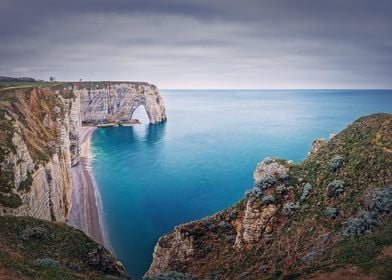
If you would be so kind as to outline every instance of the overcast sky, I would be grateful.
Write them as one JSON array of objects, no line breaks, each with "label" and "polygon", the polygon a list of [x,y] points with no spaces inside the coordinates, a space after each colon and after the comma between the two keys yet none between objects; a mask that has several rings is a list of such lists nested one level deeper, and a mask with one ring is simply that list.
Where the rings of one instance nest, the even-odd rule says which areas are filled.
[{"label": "overcast sky", "polygon": [[27,76],[44,79],[54,76],[59,80],[126,80],[151,82],[162,88],[392,88],[392,0],[217,0],[78,0],[0,0],[0,76]]}]

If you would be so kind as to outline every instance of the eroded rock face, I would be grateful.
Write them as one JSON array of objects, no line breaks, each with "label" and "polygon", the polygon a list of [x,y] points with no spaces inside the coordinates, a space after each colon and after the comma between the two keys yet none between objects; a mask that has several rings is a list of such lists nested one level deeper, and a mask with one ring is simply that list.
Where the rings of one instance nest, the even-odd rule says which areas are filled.
[{"label": "eroded rock face", "polygon": [[[15,198],[13,204],[0,205],[0,215],[8,214],[19,216],[30,216],[46,220],[65,221],[68,216],[71,205],[71,166],[77,164],[79,160],[79,129],[81,124],[80,105],[80,100],[78,96],[71,98],[64,98],[55,91],[42,91],[34,89],[29,93],[30,97],[27,104],[22,98],[15,102],[12,109],[3,114],[12,132],[8,136],[12,139],[7,145],[9,150],[4,150],[1,165],[2,177],[6,171],[9,176],[8,187],[1,190],[3,196]],[[38,101],[49,99],[46,103]]]},{"label": "eroded rock face", "polygon": [[240,248],[247,244],[253,244],[259,242],[263,236],[263,234],[270,234],[273,229],[274,220],[273,218],[277,208],[276,206],[271,204],[265,207],[260,207],[260,205],[256,205],[248,200],[245,212],[245,216],[241,224],[242,226],[236,237],[235,247]]},{"label": "eroded rock face", "polygon": [[[391,260],[386,261],[376,254],[372,255],[369,248],[382,252],[391,246],[390,236],[392,231],[390,227],[391,215],[391,197],[392,173],[390,167],[392,163],[391,142],[392,144],[391,124],[392,114],[375,114],[358,119],[347,128],[328,141],[315,142],[311,154],[303,162],[297,163],[274,158],[267,158],[258,164],[254,173],[255,183],[253,189],[247,191],[244,199],[227,209],[204,219],[176,227],[176,229],[162,237],[155,248],[152,265],[146,275],[152,276],[171,271],[186,273],[201,279],[268,279],[276,277],[282,278],[308,278],[307,274],[318,269],[332,271],[366,260],[368,264],[376,264],[380,267],[391,266]],[[339,186],[337,195],[329,195],[330,185]],[[189,233],[176,238],[178,231]],[[379,245],[376,240],[389,240]],[[356,245],[356,238],[360,238],[358,245]],[[370,279],[372,274],[365,274]],[[368,242],[369,246],[362,246]]]},{"label": "eroded rock face", "polygon": [[[153,258],[153,262],[150,269],[145,276],[153,276],[160,273],[169,271],[171,267],[176,263],[185,263],[191,260],[194,255],[195,250],[194,245],[194,236],[183,230],[183,226],[179,226],[174,229],[172,234],[160,238],[157,245],[154,249]],[[173,259],[174,255],[176,259]]]},{"label": "eroded rock face", "polygon": [[86,83],[71,83],[58,86],[37,87],[23,90],[6,90],[1,92],[5,101],[0,104],[1,124],[0,139],[0,215],[8,214],[22,216],[30,216],[47,220],[65,221],[69,214],[71,206],[72,178],[71,167],[78,164],[80,156],[80,137],[79,132],[82,122],[91,123],[99,123],[99,121],[123,121],[130,120],[135,109],[139,106],[144,106],[151,123],[155,124],[166,120],[166,116],[164,104],[157,88],[147,83],[119,82],[91,82]]},{"label": "eroded rock face", "polygon": [[274,216],[277,210],[277,206],[271,201],[271,203],[263,203],[263,196],[275,197],[270,195],[272,193],[269,189],[279,183],[283,184],[283,182],[288,176],[288,168],[285,166],[279,163],[274,159],[266,158],[257,165],[254,174],[255,186],[251,193],[247,197],[246,207],[244,217],[240,224],[239,230],[238,230],[234,247],[237,248],[241,248],[248,244],[254,244],[260,241],[265,234],[271,234],[274,223]]},{"label": "eroded rock face", "polygon": [[165,106],[157,88],[153,85],[146,83],[136,83],[115,82],[111,83],[106,83],[103,85],[98,85],[88,87],[84,87],[84,83],[80,85],[80,89],[75,91],[81,95],[82,115],[83,121],[87,123],[98,123],[102,121],[115,121],[130,120],[135,110],[140,106],[144,106],[150,121],[150,123],[155,124],[166,120]]},{"label": "eroded rock face", "polygon": [[322,147],[326,146],[327,142],[326,139],[321,138],[321,139],[314,140],[312,144],[311,150],[309,151],[308,156],[311,156],[309,157],[316,155],[318,152]]}]

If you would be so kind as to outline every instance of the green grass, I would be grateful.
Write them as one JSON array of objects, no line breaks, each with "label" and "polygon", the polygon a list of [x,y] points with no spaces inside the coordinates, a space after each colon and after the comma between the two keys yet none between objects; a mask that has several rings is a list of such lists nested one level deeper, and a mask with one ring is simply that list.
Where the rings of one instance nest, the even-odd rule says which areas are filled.
[{"label": "green grass", "polygon": [[[24,217],[20,217],[2,216],[0,220],[0,266],[20,273],[24,276],[34,279],[107,279],[108,273],[104,273],[89,266],[86,262],[89,253],[100,246],[80,231],[68,226],[64,224],[48,222],[32,218]],[[47,232],[47,236],[42,238],[31,238],[26,241],[21,240],[21,233],[28,227],[39,227],[44,228]],[[51,258],[56,260],[60,263],[60,267],[48,268],[43,268],[36,266],[35,261],[39,258]],[[69,268],[71,264],[76,264],[81,268],[77,272]],[[6,252],[12,252],[11,254]]]}]

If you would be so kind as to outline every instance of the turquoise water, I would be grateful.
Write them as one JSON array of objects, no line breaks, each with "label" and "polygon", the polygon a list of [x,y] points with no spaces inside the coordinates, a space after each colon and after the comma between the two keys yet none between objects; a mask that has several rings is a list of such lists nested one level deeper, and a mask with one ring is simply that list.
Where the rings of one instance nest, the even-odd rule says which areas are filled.
[{"label": "turquoise water", "polygon": [[252,186],[252,174],[256,164],[265,157],[274,156],[299,161],[305,157],[314,139],[323,137],[328,138],[330,133],[336,133],[360,116],[377,112],[392,112],[392,91],[363,90],[359,91],[326,91],[318,90],[286,91],[196,90],[162,90],[162,94],[167,108],[168,121],[164,124],[127,127],[101,128],[93,134],[92,148],[94,156],[93,171],[101,193],[104,215],[110,240],[116,255],[123,262],[130,274],[140,278],[148,268],[152,258],[153,248],[159,237],[170,230],[176,225],[212,214],[231,205],[243,197],[243,193]]}]

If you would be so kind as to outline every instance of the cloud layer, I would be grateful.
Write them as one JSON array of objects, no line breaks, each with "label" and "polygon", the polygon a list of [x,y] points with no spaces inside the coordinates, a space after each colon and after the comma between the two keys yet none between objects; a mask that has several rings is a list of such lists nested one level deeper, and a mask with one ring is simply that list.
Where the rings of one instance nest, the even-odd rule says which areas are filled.
[{"label": "cloud layer", "polygon": [[0,75],[29,76],[46,79],[52,75],[62,80],[136,80],[153,82],[162,88],[392,88],[392,0],[329,0],[272,0],[268,1],[246,0],[217,0],[211,1],[197,0],[139,0],[70,0],[66,1],[48,0],[3,0],[0,4]]}]

